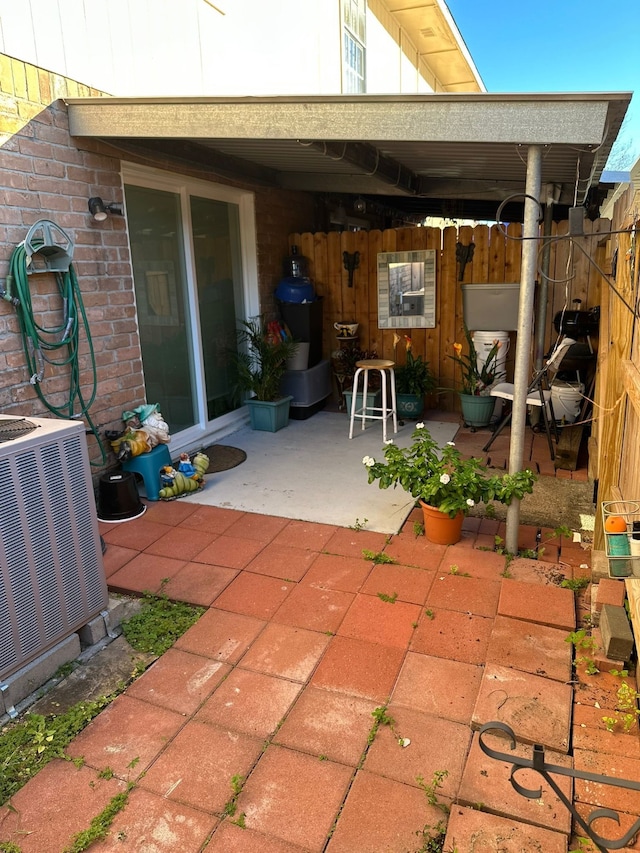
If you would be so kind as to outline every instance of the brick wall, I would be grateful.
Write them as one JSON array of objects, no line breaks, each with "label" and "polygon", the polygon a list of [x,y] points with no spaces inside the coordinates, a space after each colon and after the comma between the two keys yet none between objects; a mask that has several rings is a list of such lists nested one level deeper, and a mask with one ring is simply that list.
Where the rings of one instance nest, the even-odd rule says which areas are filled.
[{"label": "brick wall", "polygon": [[[121,427],[121,412],[135,400],[143,400],[144,391],[127,236],[123,217],[109,217],[104,223],[96,223],[88,213],[87,199],[98,195],[110,201],[122,201],[119,159],[102,152],[93,141],[76,145],[69,137],[66,109],[60,99],[66,96],[96,96],[100,93],[58,75],[0,55],[0,190],[4,199],[0,209],[0,279],[5,280],[13,249],[24,239],[30,226],[40,220],[51,220],[64,229],[75,243],[73,262],[94,348],[97,371],[97,394],[89,414],[96,425],[108,428]],[[0,301],[0,410],[5,413],[38,416],[52,416],[31,385],[15,308],[6,301]],[[47,328],[54,328],[61,316],[61,300],[54,274],[40,273],[28,277],[36,323]],[[67,414],[70,380],[68,367],[47,365],[40,388],[47,400]],[[93,372],[86,335],[80,330],[80,384],[84,398],[90,398],[93,385]],[[89,437],[90,455],[95,461],[101,457],[96,441]],[[65,346],[51,357],[60,362],[68,354]]]},{"label": "brick wall", "polygon": [[[87,199],[97,195],[110,202],[122,201],[119,151],[92,140],[72,140],[68,132],[67,111],[60,98],[103,94],[78,83],[0,54],[0,283],[4,285],[13,249],[24,239],[31,224],[48,218],[65,230],[75,242],[74,265],[94,347],[97,372],[97,394],[89,413],[94,424],[103,429],[121,429],[121,412],[145,401],[144,385],[125,217],[109,216],[104,222],[95,222],[88,212]],[[290,232],[313,230],[313,199],[305,194],[255,188],[258,243],[258,275],[262,311],[273,313],[273,292],[281,275],[282,259],[288,252],[287,236]],[[0,412],[28,416],[51,416],[31,385],[15,308],[0,299]],[[44,273],[30,276],[29,285],[39,325],[50,327],[60,317],[60,301],[54,275]],[[47,366],[41,390],[54,405],[63,406],[69,382],[66,368]],[[201,178],[213,179],[210,174],[175,164],[154,153],[137,158],[128,151],[122,157]],[[93,378],[86,337],[81,333],[81,384],[85,398],[90,395]],[[90,436],[89,447],[92,461],[101,458],[97,443]]]}]

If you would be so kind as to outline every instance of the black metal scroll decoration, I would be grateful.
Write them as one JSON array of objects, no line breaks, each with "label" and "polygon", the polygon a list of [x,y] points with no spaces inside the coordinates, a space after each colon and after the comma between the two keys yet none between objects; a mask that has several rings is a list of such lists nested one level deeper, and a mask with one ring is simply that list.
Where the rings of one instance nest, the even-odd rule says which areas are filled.
[{"label": "black metal scroll decoration", "polygon": [[619,814],[611,809],[605,808],[596,809],[585,819],[576,811],[571,800],[567,798],[550,774],[554,774],[633,790],[640,791],[640,782],[605,776],[547,763],[544,754],[544,746],[537,744],[533,745],[532,759],[523,758],[495,750],[484,743],[482,735],[493,730],[505,734],[510,742],[510,750],[515,749],[516,739],[513,730],[502,722],[495,721],[484,724],[479,731],[479,745],[483,752],[491,758],[512,764],[509,781],[516,792],[529,799],[540,799],[543,789],[528,789],[518,783],[515,778],[517,771],[523,769],[531,769],[540,774],[601,853],[606,853],[626,847],[640,829],[640,817],[620,839],[608,839],[598,834],[590,825],[599,819],[608,818],[620,824]]},{"label": "black metal scroll decoration", "polygon": [[348,285],[351,289],[353,286],[353,279],[355,270],[359,268],[360,256],[359,250],[353,253],[349,253],[348,251],[343,251],[343,263],[344,269],[348,271]]},{"label": "black metal scroll decoration", "polygon": [[463,282],[466,264],[472,261],[475,249],[475,244],[472,242],[466,246],[460,242],[456,242],[456,259],[459,265],[459,275],[458,280]]}]

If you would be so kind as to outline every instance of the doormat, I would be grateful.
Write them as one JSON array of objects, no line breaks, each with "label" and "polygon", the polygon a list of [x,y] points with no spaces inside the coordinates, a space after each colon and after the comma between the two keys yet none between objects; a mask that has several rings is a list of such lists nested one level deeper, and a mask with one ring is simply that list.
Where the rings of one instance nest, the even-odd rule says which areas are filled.
[{"label": "doormat", "polygon": [[231,446],[221,445],[213,445],[206,448],[203,452],[209,459],[209,465],[205,473],[213,473],[228,470],[233,468],[245,461],[247,457],[245,451]]}]

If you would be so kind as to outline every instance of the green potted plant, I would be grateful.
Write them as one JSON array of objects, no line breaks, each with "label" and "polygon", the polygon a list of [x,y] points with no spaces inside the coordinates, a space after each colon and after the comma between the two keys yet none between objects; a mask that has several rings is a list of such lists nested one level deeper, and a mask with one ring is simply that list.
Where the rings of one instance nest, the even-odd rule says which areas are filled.
[{"label": "green potted plant", "polygon": [[[347,346],[332,352],[332,366],[345,402],[346,411],[350,413],[354,373],[357,369],[356,365],[358,361],[375,359],[379,358],[376,350],[363,350],[358,347]],[[380,382],[379,373],[373,373],[370,378],[366,403],[367,407],[379,406]],[[356,408],[362,408],[362,392],[358,391],[356,402]]]},{"label": "green potted plant", "polygon": [[378,462],[368,455],[362,458],[368,472],[368,483],[379,480],[379,487],[383,489],[399,485],[421,504],[424,514],[425,534],[429,541],[441,544],[455,544],[460,538],[463,518],[477,503],[495,501],[509,505],[514,498],[520,499],[526,494],[532,492],[536,477],[530,469],[513,474],[500,474],[488,475],[487,467],[476,457],[464,458],[451,441],[441,450],[423,423],[418,423],[412,435],[412,444],[403,449],[390,440],[383,450],[385,462]]},{"label": "green potted plant", "polygon": [[495,407],[495,399],[490,396],[491,388],[496,379],[498,368],[498,353],[502,345],[501,341],[496,340],[483,361],[480,360],[472,337],[465,324],[464,329],[468,352],[463,353],[463,345],[457,342],[453,344],[454,354],[451,358],[461,366],[461,380],[459,395],[464,423],[472,428],[488,426]]},{"label": "green potted plant", "polygon": [[424,408],[424,396],[436,389],[436,382],[427,362],[423,360],[421,355],[414,356],[412,350],[412,342],[410,337],[405,334],[406,363],[395,368],[396,397],[398,415],[417,419],[422,415]]},{"label": "green potted plant", "polygon": [[274,432],[287,425],[289,417],[289,407],[292,396],[281,396],[280,384],[287,367],[287,359],[294,357],[298,344],[285,335],[280,325],[276,322],[266,323],[262,316],[243,322],[238,334],[240,348],[235,357],[237,384],[240,390],[255,395],[244,400],[249,409],[251,427],[256,429]]}]

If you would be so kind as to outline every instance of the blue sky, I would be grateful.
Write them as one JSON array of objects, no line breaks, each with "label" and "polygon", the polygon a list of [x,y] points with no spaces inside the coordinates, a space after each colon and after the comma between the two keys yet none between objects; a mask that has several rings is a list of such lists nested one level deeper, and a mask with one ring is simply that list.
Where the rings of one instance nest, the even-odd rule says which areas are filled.
[{"label": "blue sky", "polygon": [[452,14],[489,92],[606,92],[636,91],[609,163],[617,168],[629,168],[640,155],[640,64],[637,47],[637,16],[631,9],[593,0],[538,0],[534,3],[494,0],[490,3],[473,0],[445,0]]}]

